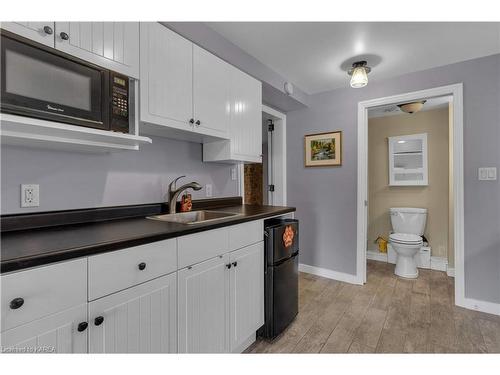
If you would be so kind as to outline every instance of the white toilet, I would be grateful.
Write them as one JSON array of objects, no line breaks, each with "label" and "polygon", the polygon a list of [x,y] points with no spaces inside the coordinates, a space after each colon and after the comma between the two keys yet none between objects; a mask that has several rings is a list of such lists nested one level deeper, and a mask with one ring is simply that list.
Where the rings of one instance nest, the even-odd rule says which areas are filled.
[{"label": "white toilet", "polygon": [[422,208],[410,208],[402,207],[400,208],[390,208],[390,214],[391,222],[394,233],[390,234],[389,241],[397,255],[395,270],[395,274],[401,277],[408,278],[418,278],[418,271],[415,259],[415,256],[423,244],[422,236],[426,225],[427,210]]}]

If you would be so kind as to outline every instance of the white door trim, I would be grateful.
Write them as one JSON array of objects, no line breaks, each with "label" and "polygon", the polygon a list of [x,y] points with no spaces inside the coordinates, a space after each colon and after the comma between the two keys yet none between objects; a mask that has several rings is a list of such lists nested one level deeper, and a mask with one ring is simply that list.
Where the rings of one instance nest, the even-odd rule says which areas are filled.
[{"label": "white door trim", "polygon": [[452,96],[453,100],[453,164],[454,218],[455,272],[455,305],[470,308],[472,304],[476,309],[481,310],[481,305],[472,303],[465,298],[464,255],[464,197],[463,132],[463,83],[455,84],[364,101],[358,103],[358,165],[357,214],[357,263],[356,278],[359,283],[366,282],[366,254],[368,179],[368,158],[367,154],[368,146],[368,109],[373,107],[440,96]]},{"label": "white door trim", "polygon": [[[273,139],[273,157],[268,159],[273,160],[273,166],[272,170],[274,175],[273,181],[275,182],[276,187],[273,205],[286,206],[287,202],[287,169],[286,162],[287,158],[286,135],[286,114],[280,112],[272,108],[262,104],[262,112],[272,116],[278,119],[275,125],[275,135]],[[240,196],[244,198],[244,163],[240,163],[238,166],[238,179],[239,183],[238,192]]]},{"label": "white door trim", "polygon": [[273,166],[272,171],[274,175],[273,181],[277,187],[275,191],[275,198],[272,204],[280,203],[277,205],[286,206],[287,202],[287,173],[286,175],[287,168],[286,163],[287,157],[286,134],[286,114],[278,111],[266,105],[262,105],[262,112],[275,117],[279,119],[275,127],[275,135],[273,139],[273,154],[270,158],[273,162]]}]

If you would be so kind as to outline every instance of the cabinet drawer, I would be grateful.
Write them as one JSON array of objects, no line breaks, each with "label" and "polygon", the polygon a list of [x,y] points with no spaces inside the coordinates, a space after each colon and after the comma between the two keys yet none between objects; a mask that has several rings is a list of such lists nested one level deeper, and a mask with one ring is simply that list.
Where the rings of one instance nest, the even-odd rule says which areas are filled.
[{"label": "cabinet drawer", "polygon": [[130,287],[172,272],[177,271],[177,252],[175,239],[169,239],[171,240],[159,241],[122,250],[89,257],[89,278],[88,282],[89,288],[89,301],[93,300]]},{"label": "cabinet drawer", "polygon": [[180,269],[203,261],[225,253],[229,251],[228,238],[228,227],[217,229],[185,236],[178,238],[178,268]]},{"label": "cabinet drawer", "polygon": [[249,222],[236,225],[229,227],[229,247],[230,251],[236,250],[263,240],[263,220],[257,220]]},{"label": "cabinet drawer", "polygon": [[[1,331],[16,327],[62,310],[85,303],[87,299],[87,258],[80,259],[8,274],[1,275]],[[16,301],[18,307],[15,309]]]}]

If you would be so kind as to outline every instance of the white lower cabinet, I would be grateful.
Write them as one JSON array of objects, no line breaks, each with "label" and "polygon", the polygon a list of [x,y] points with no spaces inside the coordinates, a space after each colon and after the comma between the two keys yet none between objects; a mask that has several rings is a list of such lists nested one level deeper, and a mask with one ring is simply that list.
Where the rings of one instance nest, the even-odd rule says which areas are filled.
[{"label": "white lower cabinet", "polygon": [[123,291],[108,296],[89,303],[89,353],[173,353],[177,352],[177,298],[176,273],[158,278]]},{"label": "white lower cabinet", "polygon": [[179,353],[208,353],[241,352],[260,326],[264,324],[264,257],[263,241],[184,269],[178,272],[179,321]]},{"label": "white lower cabinet", "polygon": [[262,241],[233,252],[230,255],[231,270],[230,271],[230,343],[231,351],[241,351],[242,347],[251,335],[255,333],[264,323],[264,246]]},{"label": "white lower cabinet", "polygon": [[178,311],[179,353],[224,353],[229,351],[228,311],[229,301],[229,255],[225,254],[178,271]]},{"label": "white lower cabinet", "polygon": [[87,353],[87,304],[83,304],[45,317],[3,332],[0,335],[0,346],[4,353]]}]

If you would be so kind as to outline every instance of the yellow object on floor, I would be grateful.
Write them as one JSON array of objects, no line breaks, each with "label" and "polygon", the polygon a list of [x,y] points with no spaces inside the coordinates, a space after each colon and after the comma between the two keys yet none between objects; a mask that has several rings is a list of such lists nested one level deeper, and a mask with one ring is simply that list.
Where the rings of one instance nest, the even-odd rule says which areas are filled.
[{"label": "yellow object on floor", "polygon": [[387,253],[387,247],[388,241],[384,238],[380,236],[374,242],[378,244],[379,251],[383,253]]}]

